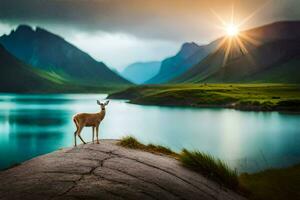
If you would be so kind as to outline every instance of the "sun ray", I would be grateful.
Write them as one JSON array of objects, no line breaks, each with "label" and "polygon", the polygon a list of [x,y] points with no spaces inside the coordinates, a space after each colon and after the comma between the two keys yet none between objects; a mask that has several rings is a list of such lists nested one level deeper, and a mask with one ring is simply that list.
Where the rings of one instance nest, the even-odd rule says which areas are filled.
[{"label": "sun ray", "polygon": [[212,9],[210,9],[211,11],[215,16],[216,18],[217,16],[217,18],[221,23],[223,26],[226,26],[226,22]]},{"label": "sun ray", "polygon": [[235,24],[234,21],[234,5],[232,5],[231,14],[231,24]]},{"label": "sun ray", "polygon": [[270,1],[266,1],[263,5],[259,7],[255,10],[249,15],[241,21],[238,25],[239,26],[241,26],[245,24],[251,19],[259,12],[269,4],[272,0],[268,0]]},{"label": "sun ray", "polygon": [[225,54],[222,65],[223,68],[226,64],[229,56],[229,55],[231,48],[232,42],[232,38],[228,38],[228,44],[226,49]]},{"label": "sun ray", "polygon": [[245,52],[244,54],[249,61],[250,62],[255,65],[255,61],[253,57],[249,51],[247,49],[243,43],[240,39],[241,38],[237,38],[237,40],[241,48],[243,48]]},{"label": "sun ray", "polygon": [[218,50],[223,46],[227,39],[228,38],[223,37],[221,41],[217,46],[216,49]]},{"label": "sun ray", "polygon": [[240,39],[240,38],[237,37],[236,40],[237,41],[240,48],[243,54],[248,54],[248,51],[244,44]]},{"label": "sun ray", "polygon": [[255,46],[258,46],[262,43],[260,42],[257,40],[256,40],[253,38],[244,33],[241,33],[239,36],[248,42]]}]

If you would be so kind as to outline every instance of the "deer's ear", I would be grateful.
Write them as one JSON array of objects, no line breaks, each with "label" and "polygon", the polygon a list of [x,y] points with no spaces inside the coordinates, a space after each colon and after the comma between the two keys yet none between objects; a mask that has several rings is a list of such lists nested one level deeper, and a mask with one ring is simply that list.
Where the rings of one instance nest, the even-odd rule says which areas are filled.
[{"label": "deer's ear", "polygon": [[98,100],[97,99],[97,104],[100,105],[101,105],[100,101]]},{"label": "deer's ear", "polygon": [[105,105],[108,105],[109,101],[108,99],[105,103]]}]

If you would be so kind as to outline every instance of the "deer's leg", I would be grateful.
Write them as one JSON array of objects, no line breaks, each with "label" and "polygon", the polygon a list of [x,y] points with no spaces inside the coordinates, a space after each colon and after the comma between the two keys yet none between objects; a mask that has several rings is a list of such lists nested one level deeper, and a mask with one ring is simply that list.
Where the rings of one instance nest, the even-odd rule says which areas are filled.
[{"label": "deer's leg", "polygon": [[86,143],[82,138],[80,135],[83,128],[84,127],[79,127],[77,133],[78,136],[83,143],[86,144]]},{"label": "deer's leg", "polygon": [[74,138],[75,148],[77,146],[76,135],[78,131],[78,125],[76,120],[74,118],[73,120],[74,122],[76,127],[76,131],[74,133]]},{"label": "deer's leg", "polygon": [[76,139],[77,129],[74,133],[74,137],[75,147],[77,146]]},{"label": "deer's leg", "polygon": [[95,127],[93,125],[92,130],[92,142],[94,145],[94,137],[95,131]]},{"label": "deer's leg", "polygon": [[82,137],[80,135],[78,135],[81,141],[85,144],[87,143],[82,139]]},{"label": "deer's leg", "polygon": [[97,144],[99,144],[99,139],[98,135],[99,131],[99,126],[96,126],[96,134],[97,140]]}]

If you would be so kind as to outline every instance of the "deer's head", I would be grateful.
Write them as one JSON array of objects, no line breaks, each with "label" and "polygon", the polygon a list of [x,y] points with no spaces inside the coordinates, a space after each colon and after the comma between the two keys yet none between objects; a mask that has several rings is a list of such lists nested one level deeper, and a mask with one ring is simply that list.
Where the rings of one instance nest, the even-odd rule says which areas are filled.
[{"label": "deer's head", "polygon": [[100,105],[101,109],[101,110],[105,110],[105,107],[108,105],[109,101],[108,99],[105,103],[101,103],[98,99],[97,101],[97,104]]}]

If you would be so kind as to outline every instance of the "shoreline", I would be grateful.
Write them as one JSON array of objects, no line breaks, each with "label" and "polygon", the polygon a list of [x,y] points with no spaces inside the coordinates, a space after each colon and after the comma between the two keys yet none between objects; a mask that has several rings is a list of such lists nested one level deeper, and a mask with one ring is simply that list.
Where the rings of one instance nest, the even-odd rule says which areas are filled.
[{"label": "shoreline", "polygon": [[134,105],[153,106],[168,107],[172,108],[170,107],[193,108],[199,108],[199,109],[203,108],[203,109],[207,108],[226,109],[233,109],[239,111],[252,112],[250,111],[257,112],[276,112],[285,113],[300,114],[300,108],[299,110],[289,109],[265,109],[261,107],[241,106],[236,107],[231,105],[220,105],[214,104],[216,105],[200,104],[196,105],[190,104],[164,104],[140,103],[132,102],[128,99],[117,99],[120,100],[125,100],[129,101],[125,103],[135,104]]},{"label": "shoreline", "polygon": [[193,85],[174,85],[140,86],[134,87],[115,93],[109,94],[107,98],[128,100],[128,103],[140,105],[152,105],[156,106],[181,107],[208,108],[225,108],[243,111],[258,111],[267,112],[274,111],[283,112],[300,113],[300,85],[284,84],[276,84],[272,85],[268,84],[195,84]]}]

